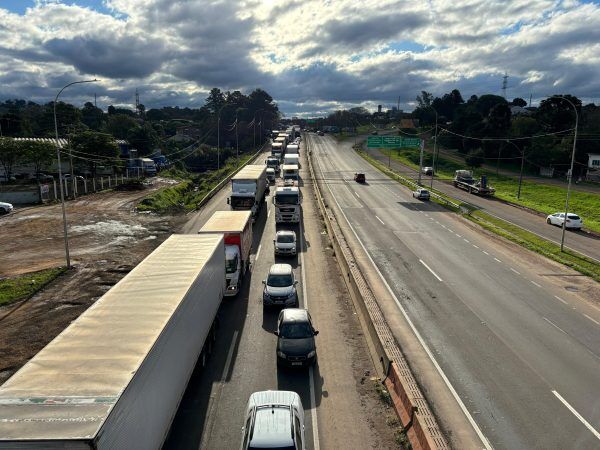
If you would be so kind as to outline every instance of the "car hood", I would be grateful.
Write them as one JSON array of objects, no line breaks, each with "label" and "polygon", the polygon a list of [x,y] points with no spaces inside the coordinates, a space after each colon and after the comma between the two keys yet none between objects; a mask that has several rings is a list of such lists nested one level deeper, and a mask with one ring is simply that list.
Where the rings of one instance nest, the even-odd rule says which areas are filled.
[{"label": "car hood", "polygon": [[315,350],[315,341],[313,336],[309,338],[297,339],[288,339],[278,338],[278,350],[288,355],[297,356],[306,356],[310,351]]},{"label": "car hood", "polygon": [[294,291],[294,286],[280,287],[267,286],[265,288],[265,292],[273,296],[284,296],[292,294]]},{"label": "car hood", "polygon": [[283,249],[295,248],[296,247],[296,243],[287,243],[277,242],[275,243],[276,247]]}]

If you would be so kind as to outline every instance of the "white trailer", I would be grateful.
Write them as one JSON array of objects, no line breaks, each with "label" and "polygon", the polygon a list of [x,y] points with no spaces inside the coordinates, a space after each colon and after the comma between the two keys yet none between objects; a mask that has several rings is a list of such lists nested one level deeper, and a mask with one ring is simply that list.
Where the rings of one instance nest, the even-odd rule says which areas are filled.
[{"label": "white trailer", "polygon": [[216,233],[224,235],[225,251],[226,278],[227,284],[224,296],[235,296],[239,291],[241,284],[250,264],[250,256],[253,236],[252,231],[251,211],[216,211],[198,232],[200,234],[212,234]]},{"label": "white trailer", "polygon": [[160,449],[166,437],[197,360],[204,357],[214,337],[214,323],[225,289],[225,253],[222,235],[172,235],[0,387],[0,449],[80,449],[93,450]]},{"label": "white trailer", "polygon": [[288,165],[284,164],[283,166],[282,164],[282,177],[284,181],[295,182],[299,181],[299,169],[298,165]]},{"label": "white trailer", "polygon": [[299,167],[300,169],[300,162],[299,155],[297,154],[289,154],[289,153],[284,156],[284,160],[283,165],[295,165]]},{"label": "white trailer", "polygon": [[299,154],[299,145],[297,144],[289,144],[286,149],[286,154]]},{"label": "white trailer", "polygon": [[232,191],[231,195],[227,200],[232,210],[250,210],[254,218],[264,202],[267,191],[269,186],[266,175],[266,165],[245,165],[231,180]]}]

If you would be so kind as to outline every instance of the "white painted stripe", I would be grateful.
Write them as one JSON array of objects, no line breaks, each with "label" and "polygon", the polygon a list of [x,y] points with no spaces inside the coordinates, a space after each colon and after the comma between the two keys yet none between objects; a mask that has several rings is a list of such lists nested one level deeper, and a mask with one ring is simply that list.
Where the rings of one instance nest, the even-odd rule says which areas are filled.
[{"label": "white painted stripe", "polygon": [[494,260],[500,263],[502,263],[502,261],[495,257],[494,256]]},{"label": "white painted stripe", "polygon": [[482,251],[483,253],[489,256],[489,253],[483,250]]},{"label": "white painted stripe", "polygon": [[462,238],[462,236],[457,233],[455,233],[457,237]]},{"label": "white painted stripe", "polygon": [[268,208],[267,217],[268,219],[271,213],[271,208]]},{"label": "white painted stripe", "polygon": [[463,239],[466,243],[470,243],[470,241],[464,238]]},{"label": "white painted stripe", "polygon": [[473,244],[472,245],[473,247],[477,249],[479,249],[479,247],[477,245]]},{"label": "white painted stripe", "polygon": [[360,198],[359,194],[355,191],[354,191],[357,197]]},{"label": "white painted stripe", "polygon": [[[435,358],[432,352],[427,345],[403,306],[400,302],[368,251],[340,205],[329,184],[325,180],[325,184],[345,220],[373,266],[407,322],[417,339],[446,385],[465,416],[480,439],[483,445],[486,450],[492,450],[493,448],[470,413],[450,381]],[[322,175],[323,173],[320,159],[316,160]]]},{"label": "white painted stripe", "polygon": [[443,280],[426,264],[423,260],[419,259],[420,263],[428,269],[441,283]]},{"label": "white painted stripe", "polygon": [[588,315],[584,313],[583,314],[584,316],[593,322],[597,325],[600,325],[600,323],[593,318]]},{"label": "white painted stripe", "polygon": [[510,270],[517,274],[518,275],[520,275],[520,272],[519,272],[513,268],[511,267],[510,266]]},{"label": "white painted stripe", "polygon": [[262,244],[259,244],[258,249],[255,256],[255,261],[257,261],[259,257],[260,252],[262,247]]},{"label": "white painted stripe", "polygon": [[221,378],[221,382],[224,383],[231,364],[234,349],[237,341],[237,337],[239,332],[240,331],[236,330],[233,335],[232,342],[231,342],[223,372]]},{"label": "white painted stripe", "polygon": [[540,288],[542,287],[541,285],[536,282],[532,280],[530,280],[531,283]]},{"label": "white painted stripe", "polygon": [[577,419],[581,421],[586,428],[591,431],[598,440],[600,440],[600,433],[593,427],[563,398],[556,390],[552,390],[552,393],[571,411],[577,418]]},{"label": "white painted stripe", "polygon": [[567,304],[569,303],[560,297],[555,295],[554,297],[560,301],[565,304]]},{"label": "white painted stripe", "polygon": [[555,324],[550,320],[545,317],[543,317],[543,319],[563,333],[566,334],[568,334],[565,331]]},{"label": "white painted stripe", "polygon": [[384,226],[386,224],[376,215],[375,214],[376,219],[381,222]]}]

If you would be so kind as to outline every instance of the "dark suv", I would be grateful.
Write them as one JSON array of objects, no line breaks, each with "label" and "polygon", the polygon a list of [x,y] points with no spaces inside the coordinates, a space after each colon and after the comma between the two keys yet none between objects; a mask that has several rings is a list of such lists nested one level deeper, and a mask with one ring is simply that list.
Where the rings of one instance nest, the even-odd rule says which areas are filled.
[{"label": "dark suv", "polygon": [[314,337],[319,333],[314,329],[310,315],[306,309],[292,309],[283,309],[279,314],[277,330],[273,333],[278,336],[277,349],[277,360],[278,366],[297,367],[306,367],[315,364],[317,358],[316,351],[316,346]]}]

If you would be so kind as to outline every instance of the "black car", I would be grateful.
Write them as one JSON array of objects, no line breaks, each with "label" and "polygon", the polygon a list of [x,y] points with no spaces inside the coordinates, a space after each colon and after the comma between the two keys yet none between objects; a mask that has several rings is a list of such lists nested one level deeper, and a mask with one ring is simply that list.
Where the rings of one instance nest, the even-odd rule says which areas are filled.
[{"label": "black car", "polygon": [[317,358],[316,351],[315,336],[319,333],[313,327],[310,315],[306,309],[289,308],[281,311],[279,315],[277,330],[273,333],[278,336],[277,349],[277,366],[298,367],[306,367],[315,364]]}]

